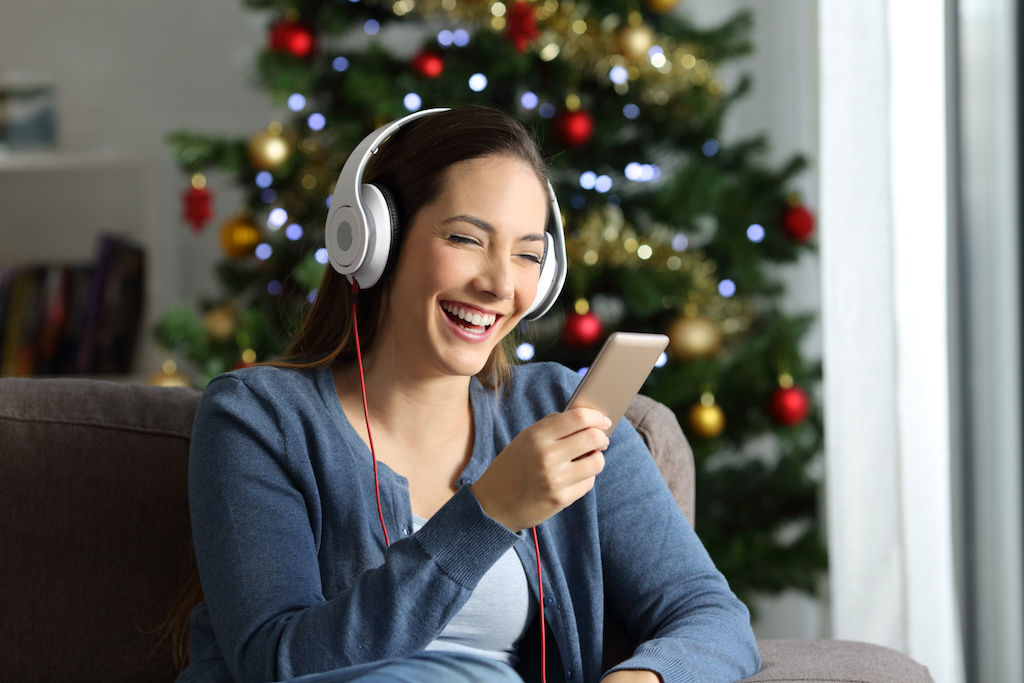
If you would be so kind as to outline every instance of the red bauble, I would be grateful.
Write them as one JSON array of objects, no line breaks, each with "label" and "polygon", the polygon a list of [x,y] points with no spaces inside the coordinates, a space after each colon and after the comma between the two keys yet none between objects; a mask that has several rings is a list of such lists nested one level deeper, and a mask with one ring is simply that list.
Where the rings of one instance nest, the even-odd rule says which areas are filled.
[{"label": "red bauble", "polygon": [[515,46],[519,52],[525,52],[530,42],[540,34],[536,25],[535,6],[521,0],[516,0],[509,9],[506,24],[505,35]]},{"label": "red bauble", "polygon": [[199,188],[191,186],[182,194],[183,206],[182,217],[191,225],[194,232],[200,232],[212,216],[212,196],[209,190],[204,187]]},{"label": "red bauble", "polygon": [[564,333],[564,340],[567,345],[577,347],[591,347],[601,338],[603,331],[603,325],[598,317],[591,312],[583,314],[573,313],[567,317]]},{"label": "red bauble", "polygon": [[411,62],[411,66],[416,73],[423,77],[433,79],[438,77],[443,73],[444,63],[442,57],[437,53],[429,51],[423,51],[416,55]]},{"label": "red bauble", "polygon": [[782,226],[785,233],[792,239],[799,242],[806,242],[814,232],[815,222],[813,214],[802,205],[795,205],[789,207],[785,212],[782,219]]},{"label": "red bauble", "polygon": [[283,19],[272,24],[269,36],[269,46],[272,51],[279,52],[286,52],[298,58],[306,58],[313,52],[315,42],[313,34],[307,27],[297,22]]},{"label": "red bauble", "polygon": [[770,410],[774,418],[783,425],[791,426],[800,423],[808,416],[810,409],[810,401],[805,391],[795,385],[787,388],[779,387],[773,394],[771,398]]},{"label": "red bauble", "polygon": [[587,112],[580,109],[573,111],[563,111],[556,118],[554,123],[556,135],[562,143],[568,146],[580,146],[587,143],[592,138],[594,127],[593,117]]}]

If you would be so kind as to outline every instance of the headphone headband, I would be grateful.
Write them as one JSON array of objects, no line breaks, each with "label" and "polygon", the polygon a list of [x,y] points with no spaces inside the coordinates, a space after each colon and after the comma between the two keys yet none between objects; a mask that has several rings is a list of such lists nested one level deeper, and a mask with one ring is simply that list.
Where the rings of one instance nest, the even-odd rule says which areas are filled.
[{"label": "headphone headband", "polygon": [[[352,282],[355,274],[365,262],[368,250],[371,222],[361,201],[363,172],[369,160],[376,152],[380,144],[401,127],[410,121],[431,114],[447,111],[446,107],[419,111],[379,127],[360,142],[348,157],[336,183],[327,220],[328,231],[326,236],[330,262],[333,267]],[[370,282],[360,282],[360,287],[365,288],[375,284],[380,274]],[[331,242],[333,237],[339,237],[335,240],[337,248],[331,250]],[[338,229],[349,234],[337,235]]]},{"label": "headphone headband", "polygon": [[[336,183],[325,227],[325,238],[330,264],[338,272],[346,276],[350,283],[357,281],[361,289],[372,288],[384,274],[390,255],[397,250],[398,228],[394,207],[381,187],[363,182],[363,173],[369,160],[386,139],[407,123],[421,117],[443,112],[449,108],[435,108],[415,112],[377,128],[356,146],[346,161]],[[533,320],[543,315],[554,303],[564,283],[567,266],[561,214],[553,188],[548,181],[549,217],[545,230],[547,241],[537,294],[524,319]]]}]

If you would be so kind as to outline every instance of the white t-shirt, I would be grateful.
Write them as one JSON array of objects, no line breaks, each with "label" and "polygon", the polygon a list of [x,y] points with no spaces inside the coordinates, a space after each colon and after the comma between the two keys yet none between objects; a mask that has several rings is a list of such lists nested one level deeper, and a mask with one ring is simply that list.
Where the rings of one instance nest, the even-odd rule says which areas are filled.
[{"label": "white t-shirt", "polygon": [[[517,662],[516,649],[538,608],[531,597],[524,568],[514,549],[510,548],[480,580],[468,600],[437,637],[426,649],[468,653],[486,657],[513,665]],[[413,514],[413,529],[417,532],[427,520]]]}]

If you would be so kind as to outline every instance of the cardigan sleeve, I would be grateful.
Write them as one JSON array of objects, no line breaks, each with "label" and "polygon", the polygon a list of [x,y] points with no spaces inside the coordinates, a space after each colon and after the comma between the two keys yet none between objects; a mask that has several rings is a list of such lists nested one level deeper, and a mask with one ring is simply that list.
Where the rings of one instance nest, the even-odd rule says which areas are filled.
[{"label": "cardigan sleeve", "polygon": [[427,645],[463,604],[482,575],[519,537],[486,516],[467,486],[457,492],[419,532],[392,543],[377,565],[358,574],[340,594],[325,599],[312,520],[319,514],[315,488],[303,468],[299,439],[282,426],[282,407],[264,393],[254,391],[235,375],[225,375],[213,381],[204,393],[194,423],[189,466],[189,496],[196,555],[206,604],[218,644],[233,678],[246,681],[278,680],[408,654]]},{"label": "cardigan sleeve", "polygon": [[631,657],[611,669],[650,669],[660,674],[663,681],[737,681],[759,671],[760,659],[747,608],[733,594],[679,508],[640,437],[624,420],[613,435],[613,445],[606,453],[606,468],[598,478],[599,530],[607,605],[625,620],[627,629],[639,644]]}]

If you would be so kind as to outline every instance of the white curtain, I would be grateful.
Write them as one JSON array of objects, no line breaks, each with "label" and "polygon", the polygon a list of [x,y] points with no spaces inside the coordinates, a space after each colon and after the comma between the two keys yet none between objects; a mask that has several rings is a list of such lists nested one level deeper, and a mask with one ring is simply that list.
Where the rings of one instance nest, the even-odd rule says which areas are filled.
[{"label": "white curtain", "polygon": [[932,0],[824,0],[820,5],[820,220],[827,506],[833,638],[871,642],[902,650],[927,666],[938,683],[963,681],[963,663],[954,570],[951,471],[952,464],[948,327],[948,236],[950,232],[945,3]]}]

